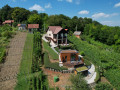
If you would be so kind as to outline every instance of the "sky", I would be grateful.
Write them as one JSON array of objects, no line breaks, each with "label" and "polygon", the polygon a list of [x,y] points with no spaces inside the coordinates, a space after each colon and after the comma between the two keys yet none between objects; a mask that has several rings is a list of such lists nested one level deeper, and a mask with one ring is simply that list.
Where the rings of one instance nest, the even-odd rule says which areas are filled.
[{"label": "sky", "polygon": [[59,14],[63,14],[68,16],[72,18],[74,16],[83,17],[83,18],[85,17],[92,18],[92,19],[97,21],[103,24],[103,25],[116,26],[120,26],[120,0],[0,0],[0,8],[1,8],[5,5],[7,4],[12,7],[20,7],[25,8],[31,11],[33,10],[37,10],[39,13],[43,13],[43,12],[48,14],[49,15]]}]

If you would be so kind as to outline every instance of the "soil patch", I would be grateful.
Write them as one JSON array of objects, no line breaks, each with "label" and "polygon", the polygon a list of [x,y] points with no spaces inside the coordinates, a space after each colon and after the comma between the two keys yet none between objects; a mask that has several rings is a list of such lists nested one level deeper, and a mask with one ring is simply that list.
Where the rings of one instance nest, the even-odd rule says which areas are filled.
[{"label": "soil patch", "polygon": [[[60,87],[58,88],[61,90],[65,90],[66,85],[67,86],[71,86],[71,83],[69,79],[71,75],[70,73],[64,73],[51,71],[47,69],[43,68],[44,73],[48,76],[48,80],[50,88]],[[58,76],[59,77],[59,81],[55,83],[54,80],[54,76]]]}]

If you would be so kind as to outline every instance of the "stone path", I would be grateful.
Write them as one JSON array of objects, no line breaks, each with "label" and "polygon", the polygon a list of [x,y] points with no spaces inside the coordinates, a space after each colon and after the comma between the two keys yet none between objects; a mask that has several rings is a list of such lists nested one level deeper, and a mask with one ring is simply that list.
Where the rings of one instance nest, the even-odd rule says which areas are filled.
[{"label": "stone path", "polygon": [[27,34],[28,33],[22,32],[18,32],[17,35],[15,35],[13,39],[12,38],[9,45],[10,47],[8,51],[8,54],[6,58],[5,63],[0,65],[1,66],[0,71],[0,90],[14,90],[14,88],[16,84],[17,79],[15,78],[17,78],[17,74],[19,71],[20,64],[22,56],[22,54],[26,38]]},{"label": "stone path", "polygon": [[96,77],[95,66],[92,64],[90,69],[88,71],[88,75],[89,76],[85,77],[85,81],[86,80],[88,84],[91,84],[95,82],[96,81],[94,81]]}]

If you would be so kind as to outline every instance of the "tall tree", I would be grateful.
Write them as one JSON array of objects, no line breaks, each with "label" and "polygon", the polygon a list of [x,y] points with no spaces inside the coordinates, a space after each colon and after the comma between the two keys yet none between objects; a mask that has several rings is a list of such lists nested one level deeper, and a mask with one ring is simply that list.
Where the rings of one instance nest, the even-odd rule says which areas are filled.
[{"label": "tall tree", "polygon": [[16,22],[20,22],[25,21],[27,20],[30,14],[30,11],[23,8],[15,7],[13,13],[12,12],[12,17]]},{"label": "tall tree", "polygon": [[2,8],[0,11],[0,18],[3,22],[4,21],[8,19],[11,19],[11,13],[9,12],[13,12],[11,10],[13,9],[8,5],[6,5],[3,7]]},{"label": "tall tree", "polygon": [[43,21],[40,15],[36,14],[31,14],[33,15],[30,15],[28,19],[28,23],[33,24],[39,24],[41,29],[43,22]]}]

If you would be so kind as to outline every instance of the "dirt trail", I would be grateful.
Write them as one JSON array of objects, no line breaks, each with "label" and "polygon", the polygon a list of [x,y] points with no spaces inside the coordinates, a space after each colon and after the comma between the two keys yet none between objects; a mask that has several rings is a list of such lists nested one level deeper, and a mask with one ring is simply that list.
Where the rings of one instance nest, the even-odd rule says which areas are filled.
[{"label": "dirt trail", "polygon": [[27,34],[28,33],[22,32],[18,32],[17,35],[15,35],[13,39],[12,38],[9,45],[10,47],[8,51],[8,55],[7,56],[4,64],[0,65],[1,66],[0,71],[0,90],[14,90],[14,88],[16,84],[17,78],[16,80],[17,76],[17,75],[19,71],[20,63],[22,58],[22,54],[26,38]]}]

